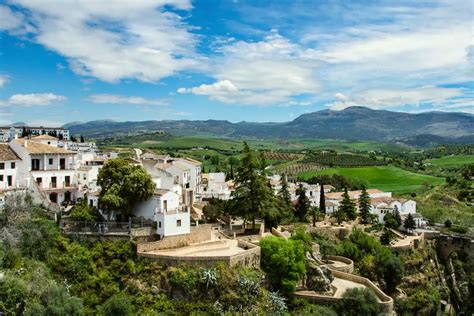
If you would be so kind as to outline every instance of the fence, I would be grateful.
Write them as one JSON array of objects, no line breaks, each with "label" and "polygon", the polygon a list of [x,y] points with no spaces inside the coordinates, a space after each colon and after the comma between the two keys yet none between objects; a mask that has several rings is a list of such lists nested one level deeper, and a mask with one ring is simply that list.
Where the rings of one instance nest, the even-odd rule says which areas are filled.
[{"label": "fence", "polygon": [[143,221],[116,222],[96,222],[78,221],[66,220],[64,219],[60,221],[60,226],[63,232],[68,233],[82,233],[107,234],[117,234],[115,233],[130,234],[132,229],[149,227],[153,226]]}]

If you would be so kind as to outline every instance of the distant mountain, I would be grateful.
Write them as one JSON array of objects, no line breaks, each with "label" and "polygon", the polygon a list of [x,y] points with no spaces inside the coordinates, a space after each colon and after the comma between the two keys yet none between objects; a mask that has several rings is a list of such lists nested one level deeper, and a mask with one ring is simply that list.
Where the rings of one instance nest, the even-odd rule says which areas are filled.
[{"label": "distant mountain", "polygon": [[459,143],[472,142],[474,135],[474,115],[464,113],[444,112],[429,112],[414,114],[381,110],[374,110],[363,107],[349,107],[342,111],[324,110],[302,115],[290,122],[278,123],[259,123],[245,122],[233,123],[222,120],[208,120],[202,121],[180,120],[174,121],[168,120],[160,121],[118,122],[105,120],[82,123],[70,123],[65,126],[70,129],[72,134],[83,134],[90,137],[104,137],[119,134],[135,134],[163,130],[175,135],[207,135],[237,138],[315,138],[357,140],[396,141],[414,143]]}]

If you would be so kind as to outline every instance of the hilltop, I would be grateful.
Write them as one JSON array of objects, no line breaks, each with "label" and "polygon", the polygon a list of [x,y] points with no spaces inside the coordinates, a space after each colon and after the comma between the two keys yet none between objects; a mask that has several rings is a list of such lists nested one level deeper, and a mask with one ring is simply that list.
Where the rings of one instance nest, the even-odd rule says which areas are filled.
[{"label": "hilltop", "polygon": [[354,140],[396,141],[413,145],[424,145],[444,143],[469,143],[473,141],[474,135],[474,116],[466,113],[428,112],[416,114],[371,109],[363,107],[350,107],[341,111],[323,110],[302,115],[292,121],[279,123],[231,122],[224,120],[154,120],[135,122],[136,121],[119,122],[107,120],[94,121],[83,123],[71,123],[64,125],[74,134],[82,134],[92,137],[102,137],[119,134],[138,134],[154,131],[164,131],[176,135],[204,135],[235,138],[262,138],[266,139],[277,138],[283,139],[296,138],[312,138]]}]

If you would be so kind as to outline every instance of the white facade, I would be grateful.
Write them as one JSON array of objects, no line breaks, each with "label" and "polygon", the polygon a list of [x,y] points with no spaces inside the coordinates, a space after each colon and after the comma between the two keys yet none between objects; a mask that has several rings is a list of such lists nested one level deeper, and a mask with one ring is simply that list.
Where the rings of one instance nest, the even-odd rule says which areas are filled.
[{"label": "white facade", "polygon": [[21,160],[20,159],[16,160],[0,160],[0,190],[8,190],[21,187],[24,183],[19,176],[19,168],[21,164]]},{"label": "white facade", "polygon": [[[55,132],[60,139],[69,140],[70,135],[69,130],[62,128],[40,127],[18,126],[13,126],[16,133],[17,138],[21,137],[23,133],[23,129],[30,131],[30,135],[35,136],[47,134],[50,132]],[[9,130],[13,127],[9,126],[0,127],[0,140],[3,140],[5,142],[9,141]]]},{"label": "white facade", "polygon": [[230,199],[232,191],[230,189],[228,184],[225,180],[225,173],[221,172],[219,173],[210,173],[206,174],[202,182],[200,190],[200,194],[202,199],[206,199],[215,198],[219,199],[226,200]]},{"label": "white facade", "polygon": [[76,172],[74,168],[74,158],[75,154],[60,148],[47,145],[31,140],[20,139],[10,142],[10,146],[19,156],[23,160],[18,171],[20,175],[26,182],[28,188],[34,186],[48,198],[50,202],[60,204],[64,201],[71,201],[76,199],[77,195],[77,183]]}]

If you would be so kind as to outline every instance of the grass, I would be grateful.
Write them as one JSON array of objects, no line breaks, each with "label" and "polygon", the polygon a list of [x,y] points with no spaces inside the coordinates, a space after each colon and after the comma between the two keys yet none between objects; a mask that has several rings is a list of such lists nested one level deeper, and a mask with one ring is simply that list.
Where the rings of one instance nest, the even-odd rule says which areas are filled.
[{"label": "grass", "polygon": [[452,167],[459,166],[467,164],[474,163],[474,155],[454,155],[450,156],[447,156],[435,159],[430,159],[425,162],[430,163],[435,166],[446,167]]},{"label": "grass", "polygon": [[441,184],[445,182],[444,178],[435,177],[431,176],[414,173],[392,166],[383,166],[381,167],[369,167],[347,168],[336,168],[326,169],[322,171],[301,173],[300,176],[306,179],[311,178],[312,176],[324,174],[339,174],[351,179],[360,179],[369,183],[370,188],[375,188],[396,193],[403,193],[412,192],[420,189],[425,182],[434,185]]}]

